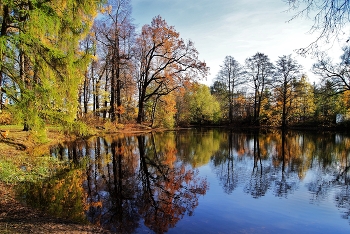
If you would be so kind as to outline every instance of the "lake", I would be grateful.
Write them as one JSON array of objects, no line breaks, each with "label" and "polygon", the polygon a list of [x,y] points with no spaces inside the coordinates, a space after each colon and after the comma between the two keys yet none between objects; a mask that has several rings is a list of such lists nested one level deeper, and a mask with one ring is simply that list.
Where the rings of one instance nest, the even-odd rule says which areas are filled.
[{"label": "lake", "polygon": [[184,130],[134,135],[112,135],[65,143],[53,148],[51,152],[52,156],[70,165],[70,169],[57,169],[55,176],[38,184],[27,184],[22,197],[29,204],[44,208],[49,212],[58,216],[81,222],[89,222],[100,225],[107,230],[118,233],[287,233],[350,233],[350,136],[337,133],[311,133],[291,131],[283,132],[277,130],[244,132],[224,129],[189,129]]}]

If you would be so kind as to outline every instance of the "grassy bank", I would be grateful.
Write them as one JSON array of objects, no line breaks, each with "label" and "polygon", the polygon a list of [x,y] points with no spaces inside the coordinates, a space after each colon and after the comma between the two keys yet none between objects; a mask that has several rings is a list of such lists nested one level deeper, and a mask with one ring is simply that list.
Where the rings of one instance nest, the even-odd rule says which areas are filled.
[{"label": "grassy bank", "polygon": [[48,139],[43,143],[38,143],[29,132],[22,131],[22,127],[15,125],[8,125],[4,126],[0,126],[0,131],[8,131],[8,134],[6,138],[2,137],[0,139],[0,181],[10,184],[15,184],[19,182],[34,181],[50,176],[59,167],[65,166],[63,164],[49,155],[50,149],[51,146],[65,140],[66,138],[62,133],[53,129],[48,130]]},{"label": "grassy bank", "polygon": [[9,131],[6,138],[0,137],[0,195],[0,233],[97,233],[107,233],[99,227],[86,224],[82,224],[63,218],[55,217],[39,209],[34,208],[21,202],[18,198],[18,188],[26,184],[31,184],[47,180],[63,169],[69,166],[64,163],[49,156],[51,146],[70,139],[61,132],[54,128],[49,128],[47,132],[47,138],[44,142],[40,143],[35,140],[29,132],[22,131],[22,126],[10,125],[5,126],[0,126],[0,131]]}]

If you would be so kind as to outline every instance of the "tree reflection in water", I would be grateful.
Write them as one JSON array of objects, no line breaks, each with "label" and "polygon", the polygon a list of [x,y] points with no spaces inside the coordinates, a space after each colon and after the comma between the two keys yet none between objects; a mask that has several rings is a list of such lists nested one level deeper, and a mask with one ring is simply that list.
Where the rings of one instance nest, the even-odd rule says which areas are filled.
[{"label": "tree reflection in water", "polygon": [[[277,197],[286,197],[286,195],[296,189],[298,180],[297,173],[294,167],[287,167],[294,164],[291,159],[293,152],[285,149],[290,147],[286,134],[282,134],[278,132],[271,134],[263,134],[257,131],[249,133],[236,133],[229,130],[226,140],[221,143],[220,150],[212,157],[212,164],[222,183],[225,192],[230,193],[236,188],[238,184],[243,184],[244,191],[249,194],[254,198],[258,198],[265,195],[271,188]],[[247,172],[251,170],[250,174]]]},{"label": "tree reflection in water", "polygon": [[167,231],[169,227],[174,227],[177,222],[186,214],[191,215],[198,204],[198,196],[205,194],[208,187],[206,180],[200,179],[195,171],[189,166],[185,165],[176,159],[175,155],[176,151],[175,145],[171,144],[167,144],[157,149],[153,133],[150,137],[138,136],[138,140],[140,155],[140,178],[142,186],[138,199],[139,208],[139,212],[144,219],[147,226],[157,233],[162,233]]},{"label": "tree reflection in water", "polygon": [[[318,203],[331,199],[341,212],[342,218],[349,219],[350,213],[350,138],[343,135],[331,134],[309,134],[292,131],[246,132],[238,132],[222,130],[197,130],[180,131],[128,136],[94,138],[87,141],[82,140],[53,149],[52,154],[60,159],[74,162],[71,171],[57,172],[57,176],[53,177],[39,185],[27,184],[26,197],[28,204],[30,197],[28,191],[32,191],[34,203],[42,204],[51,211],[58,210],[63,218],[71,214],[77,220],[81,219],[81,215],[85,212],[89,221],[117,233],[134,233],[141,227],[147,227],[156,233],[164,233],[174,226],[186,215],[192,215],[198,204],[198,198],[208,190],[207,180],[200,176],[197,167],[210,165],[214,174],[220,181],[224,193],[230,194],[239,189],[249,196],[258,199],[264,196],[272,196],[280,198],[287,198],[302,187],[308,189],[311,203]],[[86,167],[73,166],[87,162]]]},{"label": "tree reflection in water", "polygon": [[[313,204],[319,202],[330,196],[330,191],[336,191],[334,198],[337,207],[343,210],[342,217],[346,219],[350,218],[350,138],[332,134],[308,134],[291,131],[272,131],[267,133],[255,132],[239,132],[227,131],[225,138],[221,143],[219,151],[214,154],[211,160],[211,164],[219,178],[225,192],[229,194],[241,184],[243,184],[243,190],[254,198],[258,198],[271,191],[275,196],[287,198],[292,193],[298,189],[300,183],[305,177],[307,172],[312,179],[306,185],[311,195],[310,199]],[[251,174],[246,174],[248,169],[251,168]]]},{"label": "tree reflection in water", "polygon": [[264,165],[263,166],[262,157],[266,157],[266,153],[261,151],[261,149],[259,137],[258,133],[255,133],[253,139],[253,148],[252,152],[254,160],[253,170],[252,171],[249,182],[246,185],[244,189],[245,192],[251,194],[252,197],[257,198],[264,196],[266,192],[267,192],[271,185],[270,174],[271,176],[270,170],[271,172],[271,166],[270,164]]},{"label": "tree reflection in water", "polygon": [[[81,151],[90,156],[91,161],[88,165],[86,173],[87,180],[82,183],[86,193],[85,197],[87,218],[91,222],[100,225],[109,230],[119,233],[133,233],[138,227],[142,219],[145,225],[156,233],[164,233],[186,215],[192,215],[198,204],[198,197],[206,193],[208,186],[206,179],[200,178],[197,170],[177,159],[177,151],[175,141],[175,134],[167,134],[159,135],[150,134],[143,135],[113,138],[109,137],[92,139],[86,143],[85,148]],[[56,149],[55,153],[61,157],[75,161],[77,149],[70,149],[70,144],[65,150]]]}]

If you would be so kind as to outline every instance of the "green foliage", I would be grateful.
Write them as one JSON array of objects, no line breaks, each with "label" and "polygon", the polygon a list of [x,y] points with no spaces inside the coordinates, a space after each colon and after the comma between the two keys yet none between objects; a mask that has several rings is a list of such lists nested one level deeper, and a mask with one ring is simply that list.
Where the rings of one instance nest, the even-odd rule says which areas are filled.
[{"label": "green foliage", "polygon": [[[78,88],[82,81],[84,72],[90,57],[79,50],[79,42],[87,33],[91,26],[93,17],[97,14],[98,5],[102,1],[90,0],[85,1],[69,0],[67,1],[3,1],[0,16],[3,20],[1,22],[3,28],[9,28],[14,26],[15,29],[7,30],[5,34],[0,35],[0,67],[3,77],[7,77],[7,83],[4,87],[6,95],[14,105],[12,113],[33,131],[41,132],[45,130],[45,122],[50,121],[57,123],[68,123],[70,129],[75,127],[74,120],[76,116],[78,104],[77,102]],[[44,135],[40,133],[40,138]]]},{"label": "green foliage", "polygon": [[229,119],[229,104],[228,97],[230,96],[226,84],[220,81],[215,81],[211,87],[210,86],[211,92],[211,93],[216,99],[219,103],[222,114],[221,118],[224,119]]},{"label": "green foliage", "polygon": [[70,134],[74,134],[78,136],[84,137],[89,136],[94,134],[93,130],[83,122],[79,121],[75,121],[73,122],[67,122],[67,123],[62,125],[62,130],[67,133]]},{"label": "green foliage", "polygon": [[219,150],[222,143],[228,141],[223,137],[224,135],[220,131],[216,130],[211,130],[206,132],[201,131],[195,132],[197,131],[190,131],[189,133],[177,135],[177,144],[179,155],[181,159],[195,167],[199,167],[208,163],[213,155]]},{"label": "green foliage", "polygon": [[346,111],[342,96],[333,88],[332,83],[328,82],[327,82],[316,91],[315,100],[316,107],[315,114],[316,119],[328,125],[330,124],[334,124],[336,119],[336,115],[340,113],[340,114],[344,114]]},{"label": "green foliage", "polygon": [[23,173],[24,172],[21,172],[19,168],[18,168],[12,163],[8,161],[2,160],[0,160],[0,180],[6,182],[6,183],[13,182],[18,180],[19,176],[22,177]]},{"label": "green foliage", "polygon": [[187,103],[187,108],[183,107],[187,110],[184,110],[180,118],[180,122],[186,123],[187,120],[194,123],[198,123],[200,124],[205,122],[214,123],[220,121],[221,114],[220,110],[220,106],[219,102],[215,98],[215,97],[211,95],[209,87],[205,85],[195,83],[184,95],[184,102]]},{"label": "green foliage", "polygon": [[174,117],[176,113],[176,105],[175,96],[171,93],[161,98],[157,105],[156,111],[155,116],[156,114],[156,125],[170,129],[174,127],[175,125],[175,119]]}]

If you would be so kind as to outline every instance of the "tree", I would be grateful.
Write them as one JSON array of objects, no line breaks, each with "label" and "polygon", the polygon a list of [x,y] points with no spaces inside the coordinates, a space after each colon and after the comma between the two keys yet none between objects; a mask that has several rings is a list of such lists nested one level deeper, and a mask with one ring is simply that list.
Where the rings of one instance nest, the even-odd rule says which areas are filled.
[{"label": "tree", "polygon": [[270,61],[267,55],[257,52],[254,56],[247,58],[245,62],[245,70],[246,74],[250,80],[253,84],[254,92],[254,113],[253,120],[254,124],[259,125],[260,123],[260,114],[262,105],[262,100],[263,100],[267,85],[270,83],[274,70],[274,66]]},{"label": "tree", "polygon": [[97,28],[99,41],[103,47],[105,47],[107,52],[105,58],[107,66],[110,84],[110,94],[109,111],[111,122],[116,120],[121,121],[121,115],[124,111],[122,100],[122,91],[123,89],[131,78],[129,67],[131,67],[131,49],[134,42],[135,34],[135,26],[132,24],[130,0],[109,0],[104,8],[102,17],[99,19],[100,23]]},{"label": "tree", "polygon": [[73,124],[76,116],[78,104],[77,89],[83,79],[83,71],[89,59],[88,55],[79,50],[79,42],[90,29],[93,17],[97,14],[97,10],[100,2],[95,0],[81,1],[70,0],[66,1],[52,1],[40,0],[38,1],[2,1],[0,7],[1,13],[0,52],[0,67],[1,77],[6,77],[10,80],[9,85],[4,85],[1,90],[16,106],[14,112],[24,123],[24,129],[42,129],[46,119],[69,127]]},{"label": "tree", "polygon": [[174,127],[175,123],[175,119],[174,117],[176,113],[176,99],[175,95],[177,95],[173,92],[165,96],[159,96],[157,95],[150,99],[149,99],[151,110],[150,112],[151,116],[151,127],[156,126],[160,126],[170,128]]},{"label": "tree", "polygon": [[287,125],[287,120],[290,116],[290,111],[293,105],[292,104],[294,97],[293,84],[296,80],[300,72],[301,68],[297,61],[291,58],[291,55],[285,55],[278,58],[275,67],[276,71],[273,84],[278,99],[280,99],[282,107],[282,128],[285,128]]},{"label": "tree", "polygon": [[229,102],[227,101],[227,97],[229,96],[227,88],[225,84],[220,81],[216,80],[214,80],[214,82],[212,86],[210,86],[210,91],[211,93],[216,99],[219,103],[220,104],[220,108],[222,111],[221,121],[228,122],[229,122],[229,117],[228,113],[229,107]]},{"label": "tree", "polygon": [[334,87],[332,83],[328,81],[325,82],[325,83],[321,85],[321,87],[316,90],[315,97],[315,102],[316,106],[315,115],[318,120],[322,122],[323,125],[331,125],[335,123],[336,121],[336,115],[340,113],[345,113],[344,105],[342,97],[337,91]]},{"label": "tree", "polygon": [[220,84],[224,85],[227,90],[227,95],[226,99],[229,104],[228,113],[229,122],[232,123],[233,121],[233,116],[234,98],[234,94],[237,88],[237,86],[241,85],[244,81],[243,79],[242,72],[243,70],[241,65],[231,56],[226,56],[223,65],[220,66],[221,68],[216,78],[216,81],[222,83]]},{"label": "tree", "polygon": [[294,106],[292,115],[294,116],[294,121],[297,122],[305,122],[305,121],[310,119],[314,116],[315,108],[315,104],[314,87],[308,81],[306,76],[302,75],[301,79],[294,84],[295,88]]},{"label": "tree", "polygon": [[[84,53],[94,55],[91,59],[90,64],[87,68],[84,75],[84,79],[80,87],[79,94],[79,98],[80,110],[83,115],[86,116],[88,112],[88,106],[91,100],[90,99],[94,92],[95,75],[96,65],[96,43],[97,45],[96,37],[94,31],[91,31],[84,40],[81,41],[81,48]],[[81,102],[83,105],[81,106]]]},{"label": "tree", "polygon": [[319,32],[317,39],[305,48],[301,49],[298,51],[304,54],[309,51],[316,50],[320,41],[330,42],[333,38],[334,40],[344,33],[344,29],[350,20],[349,15],[350,1],[346,0],[288,0],[289,5],[292,10],[300,9],[292,19],[302,16],[313,17],[313,25],[310,31],[312,32]]},{"label": "tree", "polygon": [[204,122],[210,122],[214,123],[219,121],[220,115],[220,106],[218,102],[212,94],[211,96],[209,87],[203,84],[194,83],[186,92],[184,96],[184,103],[186,103],[186,107],[187,111],[184,111],[184,115],[180,116],[180,122],[184,123],[189,122],[200,124]]},{"label": "tree", "polygon": [[313,65],[313,72],[321,77],[323,82],[328,81],[333,85],[335,90],[339,92],[343,92],[346,90],[350,90],[350,67],[349,69],[350,61],[350,47],[347,46],[343,48],[343,53],[341,56],[341,62],[339,63],[333,64],[332,60],[324,54],[320,54],[318,58],[318,62]]},{"label": "tree", "polygon": [[179,88],[184,81],[194,79],[199,75],[206,76],[208,69],[205,63],[198,60],[198,52],[195,48],[193,42],[189,41],[186,43],[179,37],[179,33],[172,27],[167,24],[159,15],[152,20],[151,25],[144,25],[141,34],[137,37],[136,56],[138,71],[136,78],[138,86],[138,113],[137,122],[141,124],[144,119],[144,113],[145,103],[151,98],[155,96],[164,96]]}]

